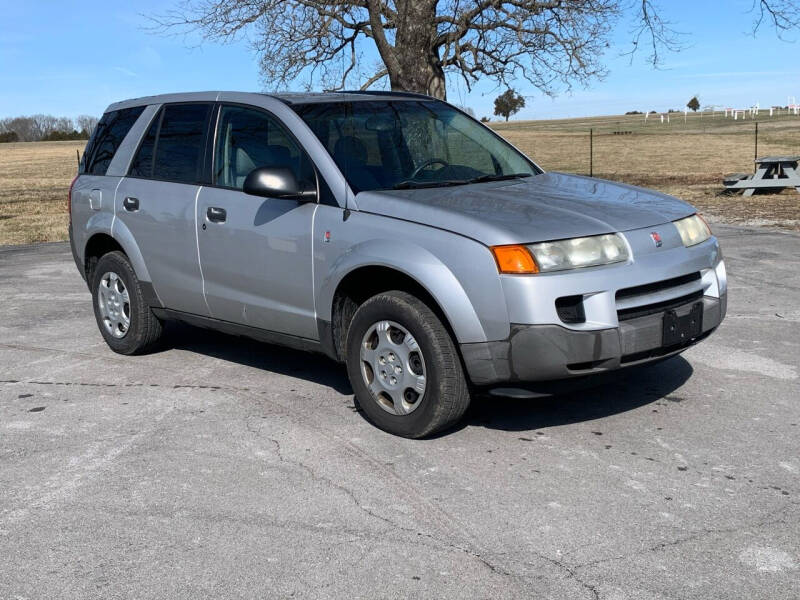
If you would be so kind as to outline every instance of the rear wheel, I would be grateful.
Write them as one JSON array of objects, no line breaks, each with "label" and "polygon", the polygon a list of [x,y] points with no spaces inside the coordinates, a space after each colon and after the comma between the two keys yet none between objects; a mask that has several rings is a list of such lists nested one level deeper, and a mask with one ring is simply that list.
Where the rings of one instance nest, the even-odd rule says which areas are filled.
[{"label": "rear wheel", "polygon": [[151,349],[161,336],[162,324],[145,301],[139,281],[125,254],[115,250],[102,256],[93,269],[92,288],[96,320],[101,333],[111,349],[118,353],[127,355],[143,353]]},{"label": "rear wheel", "polygon": [[390,291],[374,296],[366,301],[357,309],[349,327],[346,345],[348,373],[359,405],[373,423],[391,433],[405,437],[416,438],[427,436],[452,426],[462,417],[470,402],[469,391],[457,351],[449,333],[431,309],[411,294],[399,291]]}]

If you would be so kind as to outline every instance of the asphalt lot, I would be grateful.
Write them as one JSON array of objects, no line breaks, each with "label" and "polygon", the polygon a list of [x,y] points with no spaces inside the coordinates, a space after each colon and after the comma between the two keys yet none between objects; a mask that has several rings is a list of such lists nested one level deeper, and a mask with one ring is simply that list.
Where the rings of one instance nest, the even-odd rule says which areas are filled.
[{"label": "asphalt lot", "polygon": [[462,428],[435,439],[410,442],[372,428],[355,409],[344,369],[324,358],[180,326],[171,326],[164,350],[145,357],[123,358],[108,350],[95,326],[89,293],[76,271],[66,243],[0,249],[0,598],[250,598],[254,597],[443,598],[800,598],[800,235],[718,226],[730,278],[729,316],[717,333],[682,356],[621,377],[614,384],[572,396],[541,400],[484,399],[476,402]]}]

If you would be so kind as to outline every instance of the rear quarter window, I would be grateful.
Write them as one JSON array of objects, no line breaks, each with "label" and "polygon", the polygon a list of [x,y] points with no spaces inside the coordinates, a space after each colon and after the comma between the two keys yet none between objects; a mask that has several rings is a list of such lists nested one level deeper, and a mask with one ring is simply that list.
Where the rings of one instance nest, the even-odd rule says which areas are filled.
[{"label": "rear quarter window", "polygon": [[82,173],[96,175],[105,175],[112,160],[123,140],[143,111],[145,107],[141,106],[107,112],[103,115],[87,145],[82,162]]}]

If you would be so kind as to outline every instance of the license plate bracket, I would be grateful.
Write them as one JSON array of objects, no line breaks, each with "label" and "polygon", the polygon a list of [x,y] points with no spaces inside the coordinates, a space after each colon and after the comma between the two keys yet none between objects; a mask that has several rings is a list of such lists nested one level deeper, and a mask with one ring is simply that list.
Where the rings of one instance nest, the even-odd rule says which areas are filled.
[{"label": "license plate bracket", "polygon": [[675,310],[666,310],[663,316],[662,346],[666,347],[684,344],[697,337],[702,333],[703,303],[698,301],[692,307],[689,313],[680,317]]}]

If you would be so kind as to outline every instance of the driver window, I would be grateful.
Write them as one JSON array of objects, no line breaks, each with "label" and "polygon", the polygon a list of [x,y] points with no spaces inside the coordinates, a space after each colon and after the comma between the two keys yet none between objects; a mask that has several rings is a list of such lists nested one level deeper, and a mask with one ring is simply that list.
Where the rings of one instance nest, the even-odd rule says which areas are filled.
[{"label": "driver window", "polygon": [[282,167],[291,169],[300,183],[313,182],[313,169],[307,156],[278,123],[276,119],[263,111],[239,106],[222,106],[219,118],[214,157],[214,180],[216,185],[241,190],[248,174],[258,167]]}]

